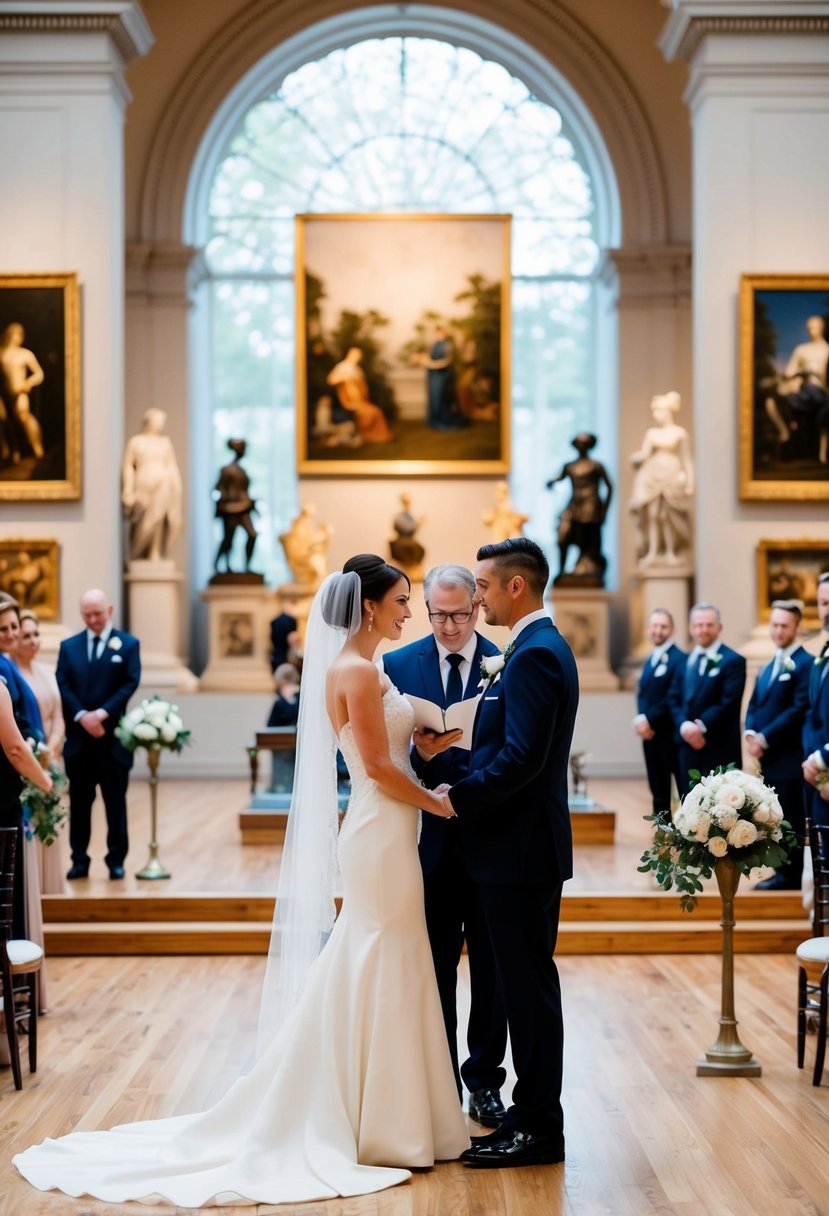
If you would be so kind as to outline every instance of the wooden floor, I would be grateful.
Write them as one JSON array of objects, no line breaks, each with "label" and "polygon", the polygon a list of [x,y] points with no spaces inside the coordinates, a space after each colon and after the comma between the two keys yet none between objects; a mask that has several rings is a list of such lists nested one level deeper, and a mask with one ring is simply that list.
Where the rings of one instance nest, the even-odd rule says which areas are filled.
[{"label": "wooden floor", "polygon": [[[695,1059],[716,1038],[720,991],[719,960],[711,955],[561,959],[567,1033],[564,1101],[566,1116],[567,1164],[509,1171],[474,1171],[454,1162],[414,1176],[409,1184],[373,1196],[295,1206],[220,1208],[230,1216],[278,1211],[286,1216],[717,1216],[827,1216],[829,1212],[829,1075],[821,1088],[812,1087],[810,1070],[797,1071],[794,1040],[795,970],[792,958],[743,956],[736,961],[736,1002],[741,1038],[764,1064],[760,1079],[705,1079],[695,1077]],[[251,1056],[263,962],[257,957],[60,959],[51,962],[51,1012],[41,1022],[41,1066],[34,1078],[24,1069],[24,1091],[15,1093],[9,1070],[0,1068],[0,1213],[4,1216],[105,1216],[117,1210],[137,1216],[167,1216],[175,1209],[135,1204],[116,1206],[32,1190],[8,1164],[12,1154],[44,1137],[203,1108],[219,1097]]]},{"label": "wooden floor", "polygon": [[[48,955],[135,953],[264,953],[267,946],[281,852],[281,844],[241,845],[239,814],[249,806],[249,788],[243,781],[162,781],[159,788],[159,855],[173,877],[159,881],[138,880],[135,875],[147,859],[150,836],[148,785],[142,779],[131,782],[129,793],[130,852],[124,881],[110,882],[103,858],[105,852],[103,808],[94,807],[91,877],[66,885],[66,893],[44,901]],[[720,949],[719,900],[713,883],[693,917],[680,912],[675,895],[661,895],[651,875],[637,873],[639,859],[650,838],[650,826],[643,818],[650,804],[644,781],[591,781],[590,793],[598,802],[616,811],[616,835],[612,845],[576,845],[574,878],[565,885],[559,954],[583,954],[710,952]],[[742,951],[790,953],[809,931],[797,893],[753,893],[745,880],[738,895],[736,949]]]}]

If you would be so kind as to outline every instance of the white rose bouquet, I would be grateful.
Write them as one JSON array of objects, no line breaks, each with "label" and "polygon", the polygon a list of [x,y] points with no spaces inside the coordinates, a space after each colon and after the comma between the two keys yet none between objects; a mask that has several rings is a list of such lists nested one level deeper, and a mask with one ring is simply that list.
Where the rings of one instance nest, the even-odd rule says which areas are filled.
[{"label": "white rose bouquet", "polygon": [[189,741],[191,732],[185,728],[177,706],[153,695],[120,719],[115,734],[124,747],[131,752],[142,746],[148,749],[166,749],[180,753]]},{"label": "white rose bouquet", "polygon": [[695,783],[672,818],[651,815],[644,817],[654,823],[654,840],[641,858],[640,872],[653,872],[658,884],[666,891],[676,886],[683,911],[693,911],[697,894],[703,890],[701,878],[711,878],[717,859],[728,858],[753,880],[762,879],[783,865],[790,849],[796,842],[789,823],[785,819],[775,790],[759,778],[732,767],[718,768],[704,778],[696,769],[689,774]]},{"label": "white rose bouquet", "polygon": [[57,838],[68,815],[64,796],[68,784],[65,771],[52,760],[43,746],[37,744],[34,748],[35,757],[52,778],[53,788],[48,794],[28,779],[24,779],[20,798],[23,814],[23,827],[26,838],[30,840],[37,836],[46,846],[51,846]]}]

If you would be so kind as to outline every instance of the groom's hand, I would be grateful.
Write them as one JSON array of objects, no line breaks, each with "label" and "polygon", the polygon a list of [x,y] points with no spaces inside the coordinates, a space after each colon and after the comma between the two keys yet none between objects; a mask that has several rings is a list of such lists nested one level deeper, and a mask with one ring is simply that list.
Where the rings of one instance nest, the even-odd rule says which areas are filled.
[{"label": "groom's hand", "polygon": [[420,731],[416,729],[413,734],[413,742],[420,758],[427,762],[431,760],[437,755],[458,743],[463,734],[462,730],[456,729],[439,734],[431,730]]}]

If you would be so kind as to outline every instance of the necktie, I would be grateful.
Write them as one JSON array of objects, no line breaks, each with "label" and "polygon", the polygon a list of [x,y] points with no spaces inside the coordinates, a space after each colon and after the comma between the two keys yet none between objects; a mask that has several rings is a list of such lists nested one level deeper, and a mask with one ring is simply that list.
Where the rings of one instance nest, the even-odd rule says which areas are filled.
[{"label": "necktie", "polygon": [[91,657],[93,663],[100,658],[103,641],[102,637],[98,634],[95,638],[92,644],[92,652]]},{"label": "necktie", "polygon": [[446,704],[447,708],[452,704],[463,699],[463,685],[460,674],[459,668],[464,656],[454,653],[447,656],[447,660],[450,666],[446,688]]},{"label": "necktie", "polygon": [[782,662],[783,650],[778,649],[775,656],[771,670],[770,683],[773,683],[777,678],[780,673]]},{"label": "necktie", "polygon": [[655,668],[658,664],[659,661],[662,656],[658,653],[654,652],[651,657],[650,664],[652,668]]},{"label": "necktie", "polygon": [[826,641],[821,651],[821,656],[825,661],[821,664],[820,675],[820,683],[822,684],[825,678],[827,670],[829,670],[829,641]]}]

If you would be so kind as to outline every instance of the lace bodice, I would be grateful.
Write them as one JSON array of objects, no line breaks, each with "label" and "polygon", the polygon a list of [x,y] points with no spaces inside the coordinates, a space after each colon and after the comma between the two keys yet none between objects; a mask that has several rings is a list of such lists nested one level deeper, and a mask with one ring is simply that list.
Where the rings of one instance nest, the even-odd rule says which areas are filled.
[{"label": "lace bodice", "polygon": [[[383,696],[383,708],[391,758],[395,764],[407,773],[412,773],[409,757],[411,737],[415,722],[415,716],[411,704],[394,686],[390,686]],[[340,732],[339,741],[351,778],[353,788],[368,780],[362,761],[355,745],[350,722],[346,722]]]}]

